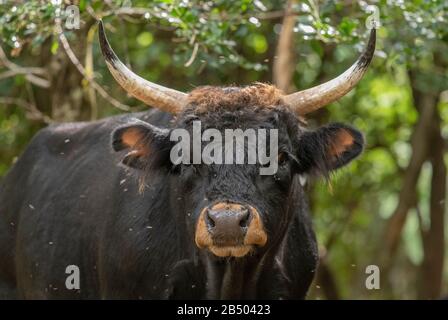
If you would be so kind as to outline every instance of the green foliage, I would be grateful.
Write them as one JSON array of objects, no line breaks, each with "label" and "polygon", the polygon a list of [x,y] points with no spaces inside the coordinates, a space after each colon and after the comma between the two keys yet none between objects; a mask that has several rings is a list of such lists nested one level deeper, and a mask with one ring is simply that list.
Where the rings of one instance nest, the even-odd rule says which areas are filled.
[{"label": "green foliage", "polygon": [[[242,0],[238,1],[190,1],[186,0],[174,1],[159,0],[149,1],[126,1],[114,0],[109,3],[93,0],[95,1],[80,1],[78,6],[81,14],[81,20],[85,22],[92,18],[88,9],[95,11],[95,15],[105,19],[110,16],[116,19],[116,14],[130,9],[137,8],[136,12],[140,15],[140,22],[172,29],[177,39],[176,54],[186,61],[192,53],[192,48],[197,43],[200,47],[198,61],[207,62],[216,68],[221,67],[223,63],[237,64],[248,69],[259,69],[261,65],[252,63],[238,53],[236,36],[240,39],[255,31],[262,24],[253,15],[268,9],[259,1]],[[52,1],[24,1],[19,4],[15,1],[6,1],[0,8],[0,34],[10,48],[14,50],[14,54],[18,55],[22,47],[29,44],[33,47],[40,46],[49,37],[55,33],[55,18],[60,17],[63,21],[69,17],[61,1]],[[250,45],[258,52],[265,52],[267,44],[261,34]],[[146,46],[150,46],[150,33],[146,32],[136,37]]]}]

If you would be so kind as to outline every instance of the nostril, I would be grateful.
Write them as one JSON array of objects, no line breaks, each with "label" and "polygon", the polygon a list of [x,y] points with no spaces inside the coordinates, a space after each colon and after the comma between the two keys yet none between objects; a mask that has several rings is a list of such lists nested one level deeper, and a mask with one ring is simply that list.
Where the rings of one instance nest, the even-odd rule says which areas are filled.
[{"label": "nostril", "polygon": [[212,217],[209,210],[207,210],[207,214],[205,216],[206,223],[209,228],[214,228],[215,226],[215,222]]},{"label": "nostril", "polygon": [[240,221],[239,223],[240,227],[244,228],[248,227],[249,221],[250,216],[249,211],[248,209],[244,209],[241,213],[240,217]]}]

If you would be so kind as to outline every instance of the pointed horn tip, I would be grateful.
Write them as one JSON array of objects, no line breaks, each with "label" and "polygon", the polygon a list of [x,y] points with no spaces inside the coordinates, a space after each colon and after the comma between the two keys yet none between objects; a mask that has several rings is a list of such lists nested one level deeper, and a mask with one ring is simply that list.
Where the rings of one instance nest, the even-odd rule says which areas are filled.
[{"label": "pointed horn tip", "polygon": [[99,31],[104,33],[104,26],[103,22],[101,18],[100,17],[97,21],[98,27],[99,27]]},{"label": "pointed horn tip", "polygon": [[372,28],[370,32],[370,33],[367,46],[367,51],[375,51],[376,41],[376,28]]},{"label": "pointed horn tip", "polygon": [[376,29],[372,28],[370,32],[369,38],[364,50],[360,57],[358,61],[358,66],[359,66],[364,69],[366,69],[369,65],[373,58],[375,52],[376,44]]},{"label": "pointed horn tip", "polygon": [[104,25],[101,19],[99,19],[98,22],[99,29],[98,31],[100,47],[102,54],[106,61],[114,61],[119,60],[116,55],[112,48],[111,48],[105,32]]},{"label": "pointed horn tip", "polygon": [[104,30],[104,26],[102,20],[100,20],[102,19],[98,20],[98,28],[99,26],[98,30],[99,38],[101,46],[102,46],[104,39],[105,38],[106,38],[105,32]]},{"label": "pointed horn tip", "polygon": [[100,42],[103,38],[107,40],[105,32],[104,27],[103,21],[101,20],[102,19],[98,20],[98,25],[99,29],[98,29],[100,40]]}]

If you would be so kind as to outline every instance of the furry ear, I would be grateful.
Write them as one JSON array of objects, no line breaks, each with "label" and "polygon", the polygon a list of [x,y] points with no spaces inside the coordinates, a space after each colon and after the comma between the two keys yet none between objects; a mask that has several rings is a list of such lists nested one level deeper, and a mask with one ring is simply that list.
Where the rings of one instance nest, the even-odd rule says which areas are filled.
[{"label": "furry ear", "polygon": [[338,123],[333,123],[313,131],[305,132],[299,139],[298,152],[297,156],[299,164],[300,172],[304,172],[317,171],[322,174],[326,175],[330,172],[346,165],[355,158],[362,152],[364,145],[364,138],[361,132],[356,129],[346,125]]},{"label": "furry ear", "polygon": [[147,166],[151,158],[151,162],[156,158],[160,158],[160,154],[157,152],[162,152],[169,141],[169,130],[156,127],[146,122],[134,118],[132,121],[115,129],[112,134],[112,146],[115,151],[129,150],[123,159],[122,163],[133,168],[142,169]]}]

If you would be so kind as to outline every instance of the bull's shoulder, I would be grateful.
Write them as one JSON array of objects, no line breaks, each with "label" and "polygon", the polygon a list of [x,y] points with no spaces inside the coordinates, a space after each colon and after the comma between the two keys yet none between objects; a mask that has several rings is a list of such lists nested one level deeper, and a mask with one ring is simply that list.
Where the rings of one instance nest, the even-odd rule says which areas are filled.
[{"label": "bull's shoulder", "polygon": [[115,128],[136,118],[156,125],[167,126],[172,116],[156,111],[146,111],[148,112],[131,113],[110,117],[97,121],[64,123],[52,124],[40,130],[28,146],[36,151],[54,153],[62,153],[66,150],[74,150],[77,148],[92,148],[93,146],[104,147],[109,147],[110,135]]},{"label": "bull's shoulder", "polygon": [[81,146],[86,144],[91,145],[100,137],[102,130],[106,135],[107,129],[104,121],[98,121],[96,122],[78,122],[70,123],[52,124],[38,131],[27,147],[22,157],[30,154],[35,157],[44,155],[57,154],[63,155],[65,151],[72,149],[77,145]]},{"label": "bull's shoulder", "polygon": [[109,131],[119,125],[128,121],[133,118],[140,118],[145,116],[137,113],[130,114],[127,114],[110,117],[96,121],[76,122],[58,123],[54,123],[38,131],[31,143],[43,143],[54,142],[53,138],[76,136],[83,136],[87,138],[91,135],[101,134]]}]

